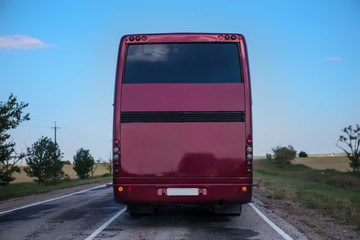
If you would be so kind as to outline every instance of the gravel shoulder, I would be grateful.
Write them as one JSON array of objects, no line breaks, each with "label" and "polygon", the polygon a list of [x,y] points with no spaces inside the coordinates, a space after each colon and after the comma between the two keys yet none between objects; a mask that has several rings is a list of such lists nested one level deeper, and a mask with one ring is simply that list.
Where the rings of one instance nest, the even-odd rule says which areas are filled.
[{"label": "gravel shoulder", "polygon": [[[308,239],[317,240],[327,239],[331,240],[338,239],[343,240],[356,239],[360,239],[360,232],[356,231],[356,227],[337,223],[332,219],[323,215],[317,211],[303,206],[299,203],[281,199],[275,199],[269,198],[265,188],[261,187],[262,188],[253,190],[253,202],[263,210],[266,215],[276,214],[300,230]],[[298,239],[295,236],[294,239]]]}]

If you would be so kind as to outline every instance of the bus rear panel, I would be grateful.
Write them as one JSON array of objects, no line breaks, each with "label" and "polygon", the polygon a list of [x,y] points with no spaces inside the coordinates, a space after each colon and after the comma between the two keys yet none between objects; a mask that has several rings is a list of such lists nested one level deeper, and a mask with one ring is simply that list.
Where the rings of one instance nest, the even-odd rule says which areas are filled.
[{"label": "bus rear panel", "polygon": [[252,131],[250,82],[245,39],[241,34],[160,34],[126,35],[121,40],[118,59],[115,89],[113,137],[113,163],[114,171],[113,185],[115,200],[120,203],[132,205],[191,204],[220,204],[227,203],[242,204],[251,201],[252,183]]}]

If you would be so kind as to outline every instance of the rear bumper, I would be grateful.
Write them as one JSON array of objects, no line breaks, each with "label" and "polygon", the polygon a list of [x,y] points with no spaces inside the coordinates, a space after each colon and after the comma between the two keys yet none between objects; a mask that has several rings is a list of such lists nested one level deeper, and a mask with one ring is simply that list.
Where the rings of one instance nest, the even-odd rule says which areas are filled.
[{"label": "rear bumper", "polygon": [[[233,203],[247,203],[251,201],[252,189],[252,183],[213,184],[137,184],[130,184],[132,183],[118,184],[114,184],[113,186],[115,201],[119,203],[130,204],[206,204],[217,203],[221,198],[224,202]],[[199,189],[199,194],[196,196],[167,196],[167,188],[195,188]],[[119,191],[119,187],[122,187],[122,191]],[[243,187],[246,187],[246,191],[243,191]]]}]

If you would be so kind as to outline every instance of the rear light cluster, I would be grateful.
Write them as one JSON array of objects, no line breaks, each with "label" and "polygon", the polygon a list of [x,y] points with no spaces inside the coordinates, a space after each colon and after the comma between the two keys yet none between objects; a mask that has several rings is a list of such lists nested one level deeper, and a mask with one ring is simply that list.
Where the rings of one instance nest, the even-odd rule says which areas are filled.
[{"label": "rear light cluster", "polygon": [[113,164],[114,174],[119,174],[120,170],[119,171],[120,161],[119,163],[120,157],[120,148],[119,144],[120,144],[119,140],[115,139],[113,143],[114,143],[113,154]]},{"label": "rear light cluster", "polygon": [[238,38],[234,35],[224,35],[226,36],[222,35],[219,35],[218,38],[220,40],[226,39],[224,40],[231,40],[229,39],[234,40],[235,40]]},{"label": "rear light cluster", "polygon": [[[119,192],[124,192],[122,191],[126,190],[126,188],[122,186],[119,186],[118,189]],[[127,187],[127,191],[130,192],[132,191],[132,187]]]},{"label": "rear light cluster", "polygon": [[251,174],[252,172],[252,165],[253,153],[252,155],[253,151],[252,144],[252,139],[247,139],[246,144],[246,172],[247,174]]},{"label": "rear light cluster", "polygon": [[146,41],[147,39],[147,37],[145,36],[131,36],[127,39],[130,41],[141,41],[139,40]]}]

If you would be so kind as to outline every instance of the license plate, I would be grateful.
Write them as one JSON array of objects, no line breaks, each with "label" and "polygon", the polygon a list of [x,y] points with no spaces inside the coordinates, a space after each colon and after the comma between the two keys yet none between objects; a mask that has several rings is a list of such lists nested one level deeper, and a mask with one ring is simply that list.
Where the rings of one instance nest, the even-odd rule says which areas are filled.
[{"label": "license plate", "polygon": [[167,195],[170,196],[198,196],[198,188],[168,188],[167,191]]}]

